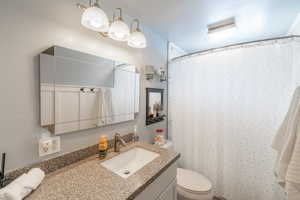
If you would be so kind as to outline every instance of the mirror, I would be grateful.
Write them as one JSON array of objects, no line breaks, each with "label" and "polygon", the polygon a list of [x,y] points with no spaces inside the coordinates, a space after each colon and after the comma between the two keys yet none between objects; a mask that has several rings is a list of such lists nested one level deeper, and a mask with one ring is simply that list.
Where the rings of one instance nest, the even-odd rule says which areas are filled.
[{"label": "mirror", "polygon": [[136,70],[135,66],[124,62],[110,60],[105,58],[95,56],[61,47],[54,46],[40,54],[40,85],[41,125],[57,135],[65,133],[119,123],[127,121],[134,120],[135,113],[138,113],[139,101],[139,83],[140,77]]},{"label": "mirror", "polygon": [[159,122],[164,120],[165,115],[163,113],[163,89],[151,88],[147,88],[146,91],[146,125],[148,125]]}]

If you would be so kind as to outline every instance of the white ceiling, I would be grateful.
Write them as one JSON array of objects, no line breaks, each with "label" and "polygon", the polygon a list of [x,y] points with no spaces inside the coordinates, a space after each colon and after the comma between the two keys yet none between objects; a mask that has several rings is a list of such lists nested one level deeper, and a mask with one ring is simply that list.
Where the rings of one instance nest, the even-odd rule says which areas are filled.
[{"label": "white ceiling", "polygon": [[[132,17],[136,17],[163,37],[176,44],[187,51],[192,51],[216,47],[228,44],[280,36],[286,35],[287,32],[300,10],[300,0],[121,0],[101,0],[103,5],[111,8],[115,7],[119,7],[123,8],[124,12]],[[231,35],[225,36],[221,38],[212,38],[208,36],[206,25],[232,16],[236,16],[237,28]]]},{"label": "white ceiling", "polygon": [[[115,8],[119,7],[123,8],[123,13],[131,17],[140,19],[142,23],[146,25],[166,39],[176,44],[176,45],[189,52],[222,46],[229,44],[280,36],[285,36],[300,10],[300,0],[100,0],[101,4],[110,17],[112,16],[111,11]],[[22,10],[30,10],[30,12],[35,12],[40,16],[45,16],[53,19],[60,23],[77,26],[82,12],[75,6],[78,2],[87,4],[88,0],[58,0],[54,1],[44,0],[28,0],[24,1],[14,0],[9,0]],[[236,17],[237,28],[232,34],[222,38],[216,38],[208,37],[206,25],[232,16]],[[127,21],[128,25],[131,22]]]}]

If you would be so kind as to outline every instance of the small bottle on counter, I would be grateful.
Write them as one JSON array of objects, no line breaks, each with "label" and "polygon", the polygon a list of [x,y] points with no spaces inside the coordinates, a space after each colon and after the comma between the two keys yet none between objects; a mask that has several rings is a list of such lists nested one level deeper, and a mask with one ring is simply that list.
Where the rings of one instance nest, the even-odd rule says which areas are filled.
[{"label": "small bottle on counter", "polygon": [[137,127],[135,124],[134,129],[134,130],[132,138],[132,142],[138,142],[139,138],[138,134],[137,133]]},{"label": "small bottle on counter", "polygon": [[100,159],[104,159],[107,155],[108,148],[108,144],[107,140],[105,136],[100,136],[100,138],[98,146],[98,151],[99,157]]},{"label": "small bottle on counter", "polygon": [[165,136],[165,134],[164,129],[156,129],[155,134],[156,134],[154,138],[154,144],[161,146],[162,145],[166,143]]}]

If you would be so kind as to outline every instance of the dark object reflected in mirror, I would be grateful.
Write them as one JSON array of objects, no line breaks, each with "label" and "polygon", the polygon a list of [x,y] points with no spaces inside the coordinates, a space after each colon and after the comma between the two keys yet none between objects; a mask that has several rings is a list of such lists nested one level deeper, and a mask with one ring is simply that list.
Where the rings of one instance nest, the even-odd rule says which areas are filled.
[{"label": "dark object reflected in mirror", "polygon": [[146,88],[146,125],[148,125],[159,122],[164,120],[165,116],[163,112],[163,94],[164,90],[163,89],[151,88]]}]

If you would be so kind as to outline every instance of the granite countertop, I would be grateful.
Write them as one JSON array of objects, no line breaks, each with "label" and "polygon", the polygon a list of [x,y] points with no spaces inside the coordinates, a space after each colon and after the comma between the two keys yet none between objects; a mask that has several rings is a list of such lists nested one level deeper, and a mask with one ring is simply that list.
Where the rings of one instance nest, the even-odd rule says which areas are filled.
[{"label": "granite countertop", "polygon": [[[140,142],[136,142],[125,147],[121,148],[121,153],[135,147],[140,147],[160,154],[160,156],[155,159],[131,176],[125,179],[103,167],[100,163],[104,161],[104,160],[99,160],[96,155],[63,168],[47,175],[45,179],[37,190],[25,199],[28,200],[126,200],[133,199],[141,192],[172,164],[181,156],[177,152],[171,151],[152,145]],[[113,157],[120,153],[110,152],[105,160]]]}]

